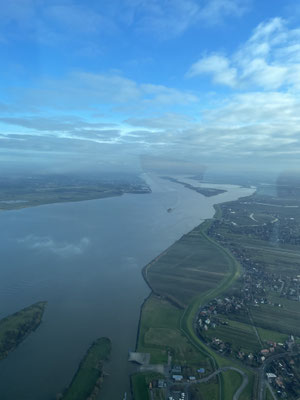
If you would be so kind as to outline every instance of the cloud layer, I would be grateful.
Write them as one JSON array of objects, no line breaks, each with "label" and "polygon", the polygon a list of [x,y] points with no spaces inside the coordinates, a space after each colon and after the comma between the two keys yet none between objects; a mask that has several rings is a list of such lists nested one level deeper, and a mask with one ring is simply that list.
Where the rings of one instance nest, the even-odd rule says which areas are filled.
[{"label": "cloud layer", "polygon": [[[170,158],[179,157],[193,161],[199,160],[212,164],[228,162],[239,166],[242,162],[262,166],[267,162],[278,167],[282,164],[296,164],[300,150],[300,44],[300,27],[280,17],[276,17],[259,23],[243,40],[237,40],[230,51],[221,50],[205,51],[200,58],[194,57],[189,61],[180,54],[176,55],[176,61],[180,60],[182,68],[178,73],[175,63],[166,67],[160,58],[157,63],[162,71],[167,70],[169,82],[151,77],[147,74],[125,74],[120,70],[104,68],[100,71],[90,71],[86,68],[69,69],[63,74],[39,77],[33,85],[17,84],[0,101],[0,151],[2,160],[30,159],[47,160],[48,164],[58,169],[63,165],[76,164],[76,168],[111,168],[115,166],[123,169],[138,162],[140,155],[151,155]],[[72,29],[82,12],[82,25],[89,25],[81,36],[99,34],[101,24],[106,27],[102,13],[115,24],[110,32],[121,32],[124,26],[132,26],[132,33],[141,30],[152,32],[151,40],[156,37],[153,33],[163,30],[163,20],[171,36],[181,36],[206,16],[211,16],[211,21],[219,21],[227,15],[238,17],[247,11],[250,2],[228,0],[196,1],[173,0],[171,8],[169,1],[128,0],[122,3],[116,0],[105,10],[94,8],[84,10],[70,1],[53,2],[50,6],[39,8],[42,3],[24,0],[19,10],[15,10],[16,2],[12,0],[7,10],[7,21],[16,20],[19,25],[28,30],[30,18],[43,11],[42,23],[55,20],[64,30]],[[69,10],[71,18],[65,20]],[[218,40],[219,46],[223,46],[223,42]],[[123,51],[129,51],[125,45]]]}]

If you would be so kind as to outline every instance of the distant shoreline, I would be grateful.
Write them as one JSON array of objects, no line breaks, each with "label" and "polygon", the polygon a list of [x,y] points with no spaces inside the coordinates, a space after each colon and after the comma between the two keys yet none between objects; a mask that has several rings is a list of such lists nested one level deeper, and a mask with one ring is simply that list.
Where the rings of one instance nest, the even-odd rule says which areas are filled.
[{"label": "distant shoreline", "polygon": [[0,200],[0,211],[11,211],[51,204],[64,203],[78,202],[92,200],[97,200],[121,196],[125,194],[147,194],[151,193],[150,187],[148,190],[144,189],[137,189],[130,191],[120,190],[101,192],[95,193],[94,191],[82,193],[80,192],[71,196],[67,194],[63,198],[63,194],[57,195],[53,192],[38,194],[35,198],[31,198],[27,200]]}]

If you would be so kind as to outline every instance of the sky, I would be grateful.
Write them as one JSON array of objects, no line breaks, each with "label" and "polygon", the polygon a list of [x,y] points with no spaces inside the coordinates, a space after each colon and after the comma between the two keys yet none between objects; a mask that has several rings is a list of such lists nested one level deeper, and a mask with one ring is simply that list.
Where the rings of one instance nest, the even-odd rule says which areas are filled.
[{"label": "sky", "polygon": [[143,157],[172,160],[224,170],[243,171],[280,171],[297,168],[300,153],[300,3],[295,0],[34,0],[0,0],[0,167],[3,172],[13,169],[57,172],[85,170],[141,170]]}]

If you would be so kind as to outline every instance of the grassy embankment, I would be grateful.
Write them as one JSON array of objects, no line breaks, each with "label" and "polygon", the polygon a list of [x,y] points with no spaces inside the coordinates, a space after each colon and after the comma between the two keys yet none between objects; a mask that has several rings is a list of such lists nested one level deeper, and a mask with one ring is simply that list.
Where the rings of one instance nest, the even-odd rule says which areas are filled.
[{"label": "grassy embankment", "polygon": [[[211,221],[206,222],[192,230],[189,234],[185,235],[152,263],[144,268],[144,275],[153,292],[143,306],[138,341],[137,350],[143,352],[149,352],[151,356],[151,363],[166,363],[168,351],[172,356],[172,364],[188,365],[194,371],[200,367],[205,367],[207,375],[215,368],[229,364],[227,360],[219,356],[201,342],[195,334],[193,328],[193,319],[200,305],[221,294],[237,279],[240,273],[240,265],[229,252],[207,236],[205,232]],[[223,388],[227,388],[228,375],[224,374],[221,380]],[[217,208],[216,217],[220,212]]]},{"label": "grassy embankment", "polygon": [[102,382],[103,370],[103,364],[109,357],[111,350],[111,341],[107,338],[98,338],[91,346],[82,360],[76,373],[70,385],[66,390],[62,397],[63,400],[78,400],[95,399],[97,396]]},{"label": "grassy embankment", "polygon": [[1,320],[0,321],[0,359],[7,357],[8,353],[13,350],[32,332],[37,329],[41,322],[44,311],[47,303],[45,302],[38,302],[17,312]]},{"label": "grassy embankment", "polygon": [[273,397],[269,389],[268,388],[266,389],[265,400],[273,400]]}]

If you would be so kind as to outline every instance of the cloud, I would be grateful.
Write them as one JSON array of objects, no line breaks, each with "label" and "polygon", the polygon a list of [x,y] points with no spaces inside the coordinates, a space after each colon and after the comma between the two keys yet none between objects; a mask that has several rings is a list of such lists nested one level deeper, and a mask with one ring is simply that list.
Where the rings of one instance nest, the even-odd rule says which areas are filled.
[{"label": "cloud", "polygon": [[[0,105],[1,117],[1,156],[7,151],[31,159],[32,154],[46,155],[48,165],[57,163],[60,154],[60,164],[70,162],[80,169],[83,164],[96,165],[130,163],[141,154],[154,154],[202,160],[209,163],[238,160],[240,166],[244,159],[261,160],[272,158],[274,163],[279,159],[289,163],[297,162],[300,145],[299,91],[300,85],[300,30],[292,27],[281,18],[274,18],[258,25],[246,41],[231,53],[215,52],[206,54],[190,67],[186,76],[194,79],[205,74],[211,76],[214,83],[224,85],[231,89],[224,92],[207,94],[200,84],[200,91],[178,89],[186,82],[176,82],[173,87],[152,82],[134,80],[116,71],[97,73],[74,71],[61,78],[44,79],[37,81],[34,88],[14,88]],[[176,21],[176,12],[185,5],[179,1],[174,1],[172,11],[167,8],[166,2],[134,0],[125,2],[128,8],[131,3],[133,15],[122,22],[138,30],[138,23],[146,17],[146,9],[150,7],[148,14],[148,23],[160,29],[159,21],[173,12]],[[233,2],[210,2],[192,1],[186,3],[189,22],[178,30],[183,33],[206,6],[227,4],[228,13]],[[190,79],[187,84],[195,84]]]},{"label": "cloud", "polygon": [[205,122],[217,126],[222,126],[226,128],[230,126],[238,127],[247,126],[254,124],[265,124],[271,126],[284,126],[287,128],[282,131],[282,135],[287,135],[293,130],[298,131],[299,127],[300,119],[299,113],[300,101],[299,97],[291,93],[275,92],[252,92],[232,95],[226,102],[213,110],[207,111],[205,115]]},{"label": "cloud", "polygon": [[280,18],[274,18],[258,25],[247,42],[240,47],[237,51],[230,56],[226,56],[222,54],[212,54],[204,56],[191,66],[187,73],[187,77],[194,77],[198,75],[211,74],[214,83],[221,84],[240,89],[250,88],[268,90],[276,90],[281,88],[300,89],[300,28],[289,29],[286,21]]},{"label": "cloud", "polygon": [[225,18],[229,16],[234,17],[240,17],[246,13],[250,8],[251,1],[235,0],[213,0],[205,2],[203,7],[201,11],[201,19],[209,21],[208,23],[215,23],[219,22]]},{"label": "cloud", "polygon": [[[6,149],[40,153],[47,152],[57,154],[63,150],[62,156],[66,163],[72,157],[78,166],[83,162],[120,162],[126,159],[131,159],[140,154],[149,153],[159,154],[166,152],[174,157],[179,154],[183,157],[196,158],[202,158],[209,162],[216,159],[240,160],[244,157],[251,157],[255,160],[265,158],[271,158],[275,160],[282,155],[291,155],[290,162],[295,162],[293,156],[297,148],[300,148],[300,117],[299,113],[300,105],[300,98],[292,92],[258,92],[236,93],[218,102],[214,101],[213,107],[202,107],[198,118],[193,118],[183,113],[154,113],[150,116],[132,117],[127,119],[119,125],[118,129],[79,129],[68,132],[57,132],[51,136],[48,131],[34,134],[6,134],[7,140],[2,140],[1,147]],[[17,138],[22,138],[22,142],[18,142]]]},{"label": "cloud", "polygon": [[[166,143],[162,150],[171,154],[193,159],[198,158],[209,163],[218,161],[242,162],[244,157],[254,163],[269,159],[276,163],[280,160],[293,164],[300,148],[300,98],[292,93],[273,92],[260,92],[238,93],[227,97],[226,101],[221,101],[212,108],[202,109],[202,119],[192,119],[180,114],[162,114],[147,118],[140,118],[130,119],[125,122],[133,126],[149,129],[155,129],[154,132],[142,133],[147,141]],[[151,135],[150,139],[147,135]]]},{"label": "cloud", "polygon": [[76,117],[72,116],[47,117],[37,116],[29,116],[27,117],[0,117],[0,122],[7,124],[14,125],[36,130],[43,131],[66,131],[68,132],[78,130],[99,128],[117,126],[113,123],[93,122],[88,122]]},{"label": "cloud", "polygon": [[203,74],[212,74],[214,83],[224,84],[232,87],[236,86],[237,72],[235,68],[230,67],[230,63],[228,59],[221,55],[211,55],[203,58],[191,66],[191,67],[187,74],[187,77],[192,77]]},{"label": "cloud", "polygon": [[50,252],[55,254],[61,257],[68,257],[77,256],[82,254],[86,251],[90,244],[90,239],[86,237],[81,238],[81,240],[77,243],[73,243],[59,242],[54,240],[50,237],[46,236],[41,236],[29,235],[21,239],[18,239],[18,243],[22,244],[31,249],[43,252]]},{"label": "cloud", "polygon": [[289,28],[287,22],[280,18],[274,18],[258,25],[252,33],[249,39],[230,55],[219,53],[208,54],[204,56],[191,66],[187,73],[188,78],[209,74],[215,84],[221,84],[230,87],[232,92],[213,101],[212,105],[202,112],[202,120],[185,132],[187,143],[201,149],[203,154],[207,153],[210,157],[230,160],[251,160],[262,164],[272,159],[273,165],[280,167],[280,163],[293,164],[298,156],[300,147],[300,118],[299,114],[300,104],[299,90],[300,86],[300,28]]},{"label": "cloud", "polygon": [[[83,109],[91,113],[100,112],[107,114],[111,111],[131,112],[154,108],[161,109],[162,106],[168,106],[189,105],[199,101],[198,97],[190,91],[182,90],[167,86],[148,83],[140,83],[122,76],[116,73],[100,74],[77,71],[72,73],[65,77],[60,79],[45,79],[38,82],[38,88],[15,88],[12,92],[12,99],[13,107],[23,109],[23,113],[33,110],[37,111],[44,109],[59,110],[60,114],[65,111],[69,113],[72,109],[77,111]],[[80,120],[76,121],[74,117],[72,122],[68,116],[65,123],[76,122],[81,123]],[[62,118],[59,120],[56,119],[53,123],[63,124]],[[29,123],[25,119],[23,123]],[[63,86],[64,90],[60,90]]]},{"label": "cloud", "polygon": [[162,115],[158,115],[146,118],[130,118],[124,121],[126,123],[132,126],[137,127],[142,127],[152,129],[160,129],[158,130],[167,129],[183,129],[191,126],[193,122],[189,116],[176,113],[166,113]]},{"label": "cloud", "polygon": [[[207,110],[202,121],[201,130],[198,129],[198,134],[195,132],[192,140],[197,141],[197,135],[201,144],[211,154],[217,154],[234,158],[238,158],[246,154],[256,159],[265,157],[279,159],[281,154],[292,154],[300,146],[300,118],[299,113],[300,101],[297,97],[290,93],[270,92],[265,93],[259,92],[250,93],[236,94],[229,98],[227,102],[212,110]],[[201,142],[201,138],[206,139],[206,143]]]}]

